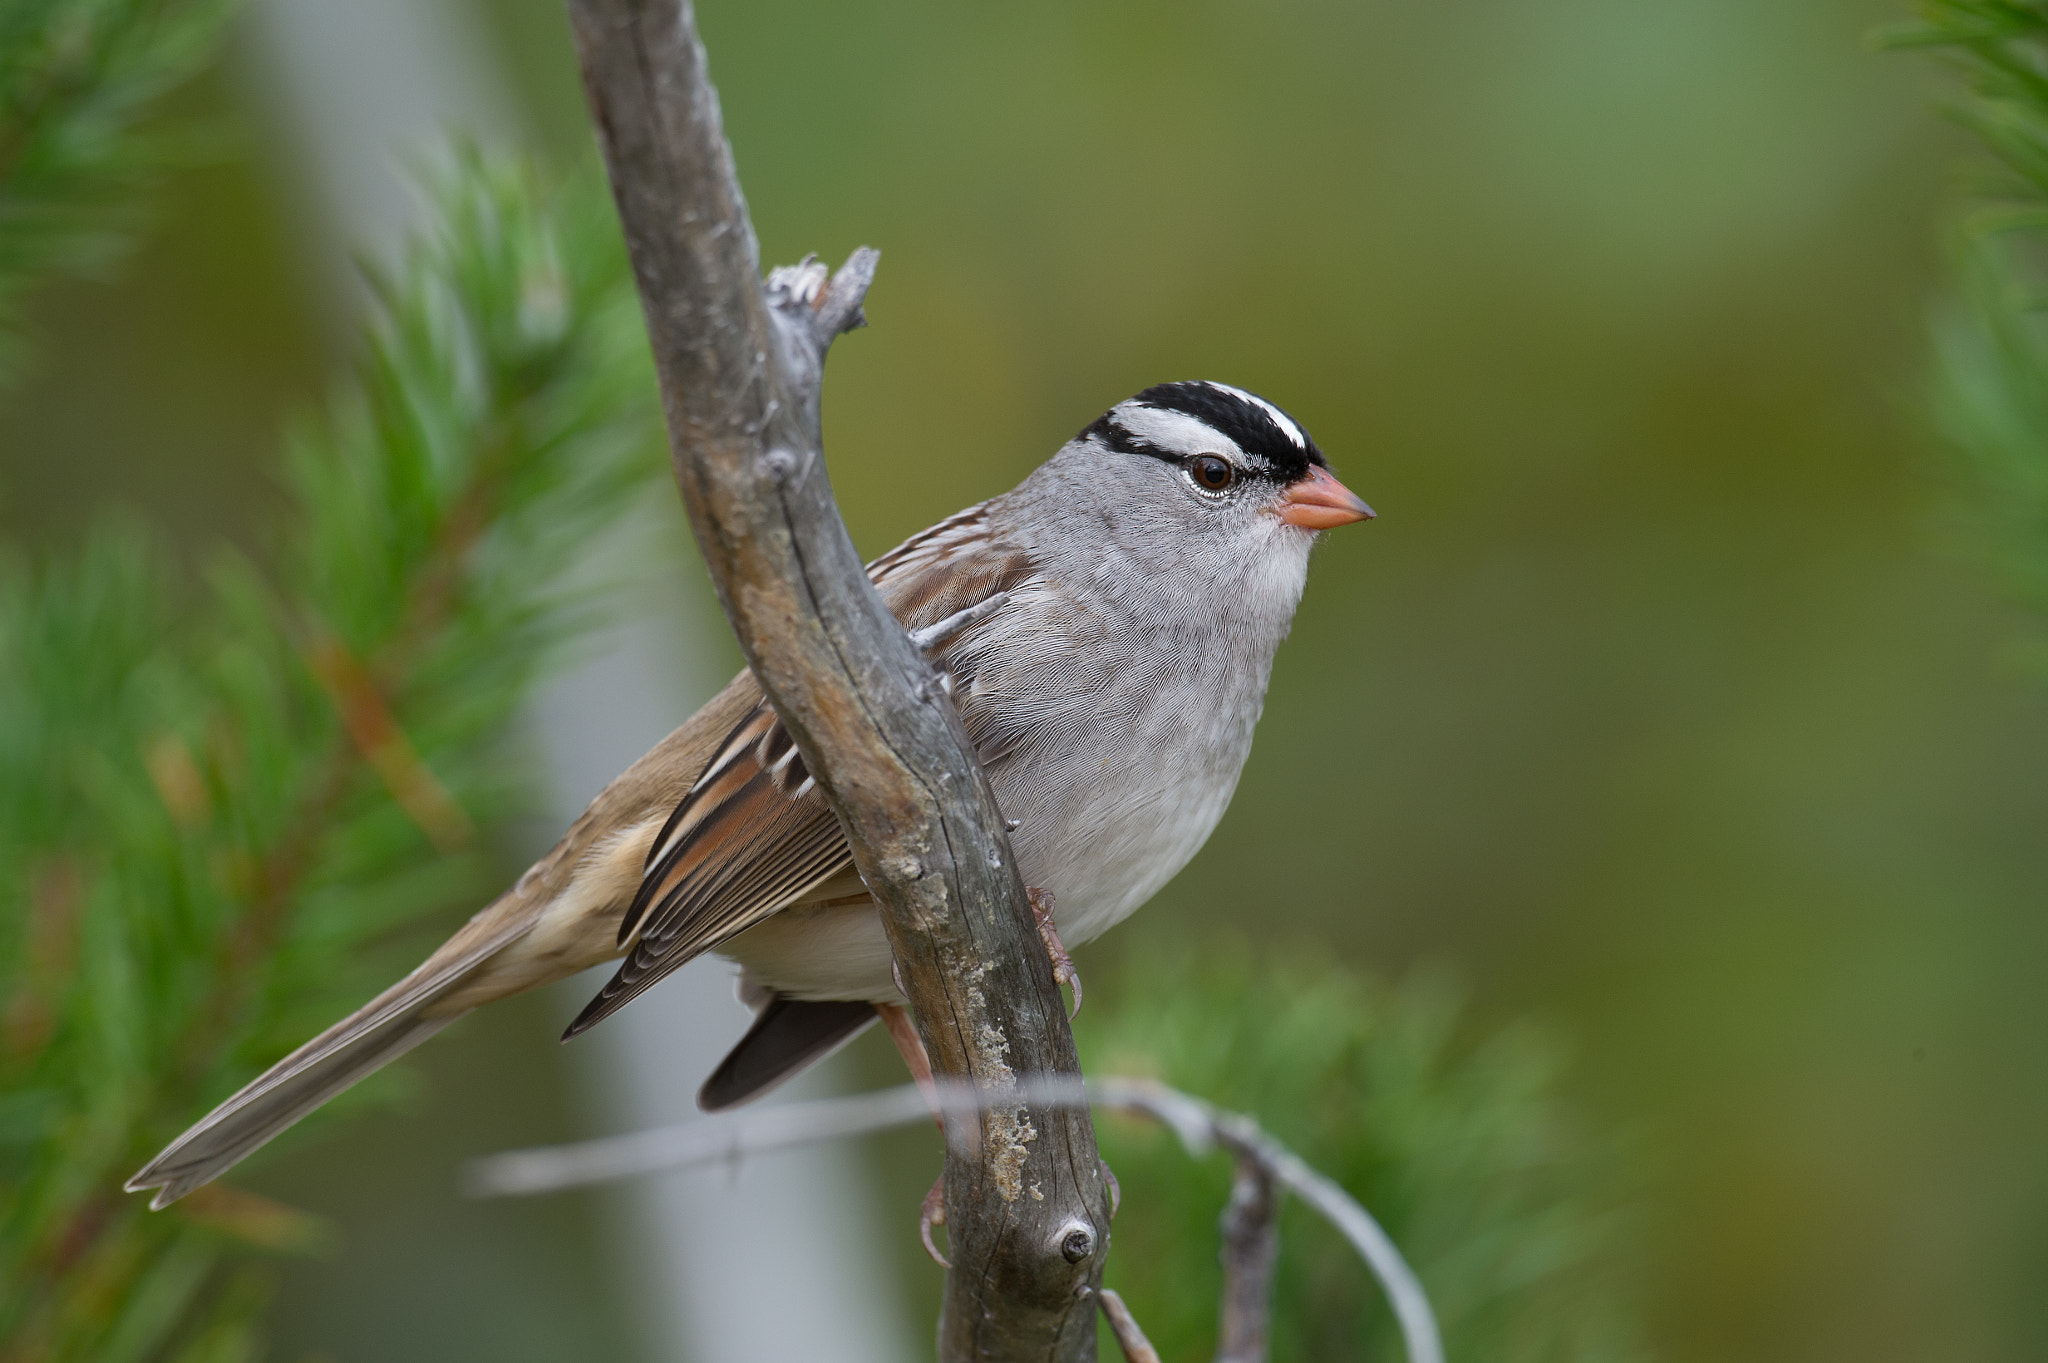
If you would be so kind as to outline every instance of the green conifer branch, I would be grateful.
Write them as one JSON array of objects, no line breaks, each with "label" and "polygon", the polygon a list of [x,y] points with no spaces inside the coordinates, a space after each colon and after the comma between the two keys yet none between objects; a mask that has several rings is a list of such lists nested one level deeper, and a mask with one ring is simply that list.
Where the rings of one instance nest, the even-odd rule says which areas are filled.
[{"label": "green conifer branch", "polygon": [[[1128,971],[1108,1010],[1086,1009],[1075,1023],[1092,1073],[1137,1072],[1246,1113],[1373,1211],[1428,1288],[1450,1359],[1628,1363],[1651,1357],[1627,1268],[1633,1244],[1623,1198],[1631,1191],[1621,1142],[1586,1134],[1558,1090],[1563,1056],[1553,1037],[1521,1024],[1472,1042],[1457,992],[1442,980],[1416,977],[1396,988],[1310,957],[1263,959],[1222,941],[1197,954],[1151,947],[1143,971]],[[1219,1285],[1216,1225],[1232,1193],[1231,1160],[1190,1164],[1167,1133],[1147,1123],[1103,1121],[1102,1151],[1122,1184],[1124,1207],[1105,1284],[1121,1292],[1164,1358],[1209,1358],[1214,1351]],[[1385,1301],[1327,1223],[1294,1205],[1282,1215],[1272,1327],[1274,1358],[1356,1360],[1401,1358],[1400,1334]]]},{"label": "green conifer branch", "polygon": [[1947,55],[1965,78],[1967,94],[1951,111],[1996,158],[1988,172],[1973,176],[1969,208],[1956,226],[1952,247],[1954,292],[1936,317],[1933,415],[1938,431],[1961,465],[1968,492],[1963,509],[1973,550],[1988,553],[2026,601],[2048,611],[2048,81],[2048,6],[2037,0],[1924,0],[1918,20],[1882,34],[1887,44],[1933,48]]},{"label": "green conifer branch", "polygon": [[197,121],[155,118],[164,96],[198,74],[214,59],[229,23],[241,8],[239,0],[11,0],[0,8],[0,382],[12,376],[23,354],[18,333],[21,306],[27,290],[54,274],[100,270],[124,253],[148,218],[148,190],[167,172],[201,155],[209,140]]},{"label": "green conifer branch", "polygon": [[547,196],[532,174],[464,155],[441,178],[436,222],[379,288],[381,310],[354,383],[290,440],[285,476],[293,504],[269,570],[224,552],[201,587],[179,590],[167,555],[135,526],[104,526],[77,555],[0,571],[0,900],[24,906],[0,931],[0,1357],[161,1358],[187,1346],[213,1358],[248,1348],[260,1294],[232,1265],[234,1247],[289,1248],[314,1234],[303,1217],[227,1186],[188,1212],[148,1213],[118,1185],[162,1141],[371,988],[375,944],[395,930],[488,896],[494,867],[476,832],[505,811],[517,788],[501,734],[538,670],[592,603],[557,586],[567,565],[661,468],[658,419],[638,311],[606,201],[593,181]]}]

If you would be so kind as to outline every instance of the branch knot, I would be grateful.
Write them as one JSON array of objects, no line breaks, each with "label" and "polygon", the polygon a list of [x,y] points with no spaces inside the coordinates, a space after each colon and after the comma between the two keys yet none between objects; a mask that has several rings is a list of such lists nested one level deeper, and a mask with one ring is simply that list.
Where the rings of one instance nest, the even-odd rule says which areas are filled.
[{"label": "branch knot", "polygon": [[862,306],[879,262],[879,251],[865,246],[855,250],[835,275],[813,253],[794,266],[780,266],[771,270],[762,288],[769,306],[805,334],[819,358],[838,335],[867,325]]}]

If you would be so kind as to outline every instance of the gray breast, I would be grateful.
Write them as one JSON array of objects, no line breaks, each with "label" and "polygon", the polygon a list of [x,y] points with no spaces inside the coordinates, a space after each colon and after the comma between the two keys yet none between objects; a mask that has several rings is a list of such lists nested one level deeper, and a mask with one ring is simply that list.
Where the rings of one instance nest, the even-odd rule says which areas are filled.
[{"label": "gray breast", "polygon": [[1015,592],[1011,608],[960,651],[958,700],[989,766],[992,785],[1006,817],[1020,823],[1012,837],[1026,882],[1053,891],[1061,934],[1071,944],[1091,939],[1136,909],[1188,861],[1221,819],[1248,753],[1284,620],[1262,628],[1189,599],[1134,600],[1048,575]]}]

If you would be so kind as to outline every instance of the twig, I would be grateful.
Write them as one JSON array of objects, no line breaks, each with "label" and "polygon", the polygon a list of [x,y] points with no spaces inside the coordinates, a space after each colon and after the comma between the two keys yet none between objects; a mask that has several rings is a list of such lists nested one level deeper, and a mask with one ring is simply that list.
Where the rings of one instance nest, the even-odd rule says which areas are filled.
[{"label": "twig", "polygon": [[1102,1311],[1108,1320],[1127,1363],[1161,1363],[1160,1356],[1145,1335],[1119,1294],[1109,1289],[1102,1289],[1098,1294]]},{"label": "twig", "polygon": [[1241,1155],[1237,1160],[1231,1195],[1221,1218],[1221,1259],[1225,1270],[1215,1363],[1266,1363],[1273,1283],[1279,1252],[1278,1218],[1281,1194],[1272,1174],[1259,1160]]},{"label": "twig", "polygon": [[[858,871],[875,898],[935,1072],[1001,1091],[1016,1073],[1080,1074],[1067,1019],[996,805],[967,735],[934,671],[872,589],[836,509],[823,464],[819,410],[822,364],[833,337],[858,323],[876,256],[861,250],[834,276],[812,260],[760,280],[758,253],[689,4],[673,0],[569,0],[583,77],[644,308],[669,430],[674,471],[714,584],[748,661],[844,828]],[[1039,1109],[1020,1096],[978,1106],[979,1144],[950,1143],[944,1184],[951,1260],[939,1335],[941,1359],[1072,1361],[1093,1356],[1094,1316],[1086,1297],[1098,1284],[1110,1226],[1090,1117],[1084,1107]],[[1083,1228],[1091,1252],[1077,1259],[1062,1251]]]},{"label": "twig", "polygon": [[1258,1161],[1278,1183],[1301,1198],[1340,1231],[1363,1258],[1383,1286],[1402,1330],[1411,1363],[1443,1363],[1442,1341],[1426,1294],[1402,1255],[1370,1213],[1335,1182],[1314,1169],[1260,1128],[1252,1117],[1221,1111],[1201,1100],[1149,1080],[1121,1078],[1103,1081],[1097,1099],[1103,1104],[1148,1112],[1172,1128],[1192,1154],[1202,1154],[1212,1143]]},{"label": "twig", "polygon": [[[934,1101],[944,1114],[973,1114],[991,1105],[1026,1101],[1050,1111],[1092,1105],[1145,1115],[1171,1128],[1190,1155],[1199,1158],[1220,1147],[1256,1169],[1270,1188],[1294,1193],[1344,1234],[1379,1282],[1397,1316],[1410,1363],[1444,1363],[1440,1334],[1426,1293],[1399,1251],[1368,1211],[1338,1184],[1310,1166],[1246,1115],[1230,1112],[1151,1079],[1113,1076],[1082,1083],[1070,1075],[1026,1075],[996,1095],[957,1079],[942,1079],[929,1098],[912,1085],[844,1098],[785,1104],[622,1137],[505,1153],[473,1161],[463,1176],[466,1190],[479,1197],[532,1195],[716,1162],[735,1163],[749,1156],[815,1142],[862,1136],[927,1120]],[[1249,1262],[1237,1284],[1248,1291],[1258,1286]],[[1226,1282],[1225,1321],[1228,1328],[1231,1283]]]},{"label": "twig", "polygon": [[821,1142],[859,1137],[925,1120],[930,1110],[915,1084],[845,1098],[780,1104],[632,1134],[567,1145],[508,1152],[472,1161],[461,1177],[465,1193],[480,1198],[535,1195],[706,1164],[736,1164],[747,1158]]}]

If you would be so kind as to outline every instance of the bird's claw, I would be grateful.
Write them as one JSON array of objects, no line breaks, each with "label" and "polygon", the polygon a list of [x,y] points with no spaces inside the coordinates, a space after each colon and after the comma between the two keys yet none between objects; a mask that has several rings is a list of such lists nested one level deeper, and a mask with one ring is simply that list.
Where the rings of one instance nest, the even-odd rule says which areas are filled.
[{"label": "bird's claw", "polygon": [[1073,1004],[1069,1014],[1070,1022],[1080,1011],[1083,998],[1083,988],[1078,971],[1059,937],[1054,916],[1054,897],[1050,891],[1027,886],[1027,893],[1040,936],[1052,964],[1055,983],[1070,986],[1073,992]]},{"label": "bird's claw", "polygon": [[1108,1162],[1098,1159],[1099,1170],[1110,1197],[1109,1215],[1113,1220],[1120,1208],[1121,1196],[1120,1185]]},{"label": "bird's claw", "polygon": [[920,1237],[923,1245],[930,1256],[940,1267],[950,1269],[950,1261],[937,1249],[933,1235],[933,1226],[945,1224],[946,1218],[944,1199],[944,1178],[942,1174],[924,1197],[920,1209]]}]

